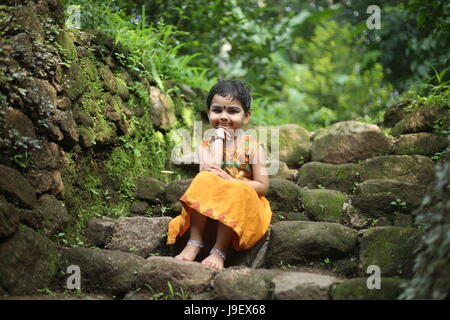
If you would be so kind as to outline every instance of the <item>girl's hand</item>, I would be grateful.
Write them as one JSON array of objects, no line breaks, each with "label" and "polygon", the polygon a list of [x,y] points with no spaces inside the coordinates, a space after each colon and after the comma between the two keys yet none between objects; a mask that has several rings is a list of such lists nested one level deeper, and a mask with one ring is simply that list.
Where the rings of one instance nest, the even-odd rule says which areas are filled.
[{"label": "girl's hand", "polygon": [[225,171],[219,167],[215,165],[209,165],[205,170],[213,173],[226,180],[233,180],[235,179],[231,176]]},{"label": "girl's hand", "polygon": [[226,140],[230,140],[231,138],[231,133],[224,128],[222,127],[220,127],[215,130],[215,136],[217,137],[224,138]]}]

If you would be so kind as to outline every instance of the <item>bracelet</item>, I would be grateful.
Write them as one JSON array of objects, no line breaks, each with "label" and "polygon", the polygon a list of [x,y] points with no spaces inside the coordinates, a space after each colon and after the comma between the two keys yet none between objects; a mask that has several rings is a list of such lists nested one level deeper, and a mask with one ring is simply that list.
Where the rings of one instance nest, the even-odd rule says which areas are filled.
[{"label": "bracelet", "polygon": [[215,140],[223,140],[221,141],[225,142],[225,138],[221,137],[215,137]]}]

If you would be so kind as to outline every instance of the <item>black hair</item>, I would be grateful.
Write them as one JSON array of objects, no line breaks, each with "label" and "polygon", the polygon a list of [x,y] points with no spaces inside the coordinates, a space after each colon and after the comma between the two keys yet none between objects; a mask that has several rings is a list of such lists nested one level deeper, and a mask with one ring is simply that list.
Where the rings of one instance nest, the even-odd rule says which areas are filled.
[{"label": "black hair", "polygon": [[251,103],[251,99],[250,90],[247,85],[243,82],[239,80],[221,80],[213,86],[209,92],[206,100],[207,108],[208,109],[210,108],[212,100],[215,94],[217,94],[223,97],[235,99],[239,101],[242,105],[245,113],[250,110]]}]

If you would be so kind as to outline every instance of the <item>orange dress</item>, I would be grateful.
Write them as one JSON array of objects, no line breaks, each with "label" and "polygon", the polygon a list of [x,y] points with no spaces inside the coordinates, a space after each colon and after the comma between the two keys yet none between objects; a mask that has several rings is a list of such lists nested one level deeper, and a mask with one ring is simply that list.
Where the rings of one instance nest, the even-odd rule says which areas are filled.
[{"label": "orange dress", "polygon": [[[243,148],[227,150],[224,146],[224,159],[226,159],[222,165],[222,169],[238,180],[226,180],[209,171],[203,171],[197,174],[186,191],[179,199],[183,206],[181,214],[169,221],[167,244],[173,244],[190,228],[190,210],[194,209],[201,214],[225,224],[233,229],[235,233],[231,242],[236,251],[249,249],[254,245],[265,235],[271,222],[272,212],[268,200],[264,197],[259,197],[253,188],[243,181],[252,179],[252,172],[249,158],[255,154],[260,144],[252,137],[244,136],[245,143]],[[209,148],[214,138],[202,141],[202,145]],[[238,154],[243,152],[244,163],[238,162]],[[234,161],[228,161],[230,153]]]}]

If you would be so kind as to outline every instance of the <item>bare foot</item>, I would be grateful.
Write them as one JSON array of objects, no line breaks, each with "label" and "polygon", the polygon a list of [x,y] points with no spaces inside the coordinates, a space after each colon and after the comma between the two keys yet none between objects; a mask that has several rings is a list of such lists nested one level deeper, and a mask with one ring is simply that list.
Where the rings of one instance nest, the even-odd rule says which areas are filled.
[{"label": "bare foot", "polygon": [[186,246],[179,255],[175,256],[175,259],[187,261],[194,261],[194,260],[199,252],[200,252],[201,248],[196,246],[190,245],[186,245]]},{"label": "bare foot", "polygon": [[202,261],[202,264],[210,267],[219,271],[223,269],[224,263],[224,259],[220,256],[218,254],[212,253],[206,258]]}]

